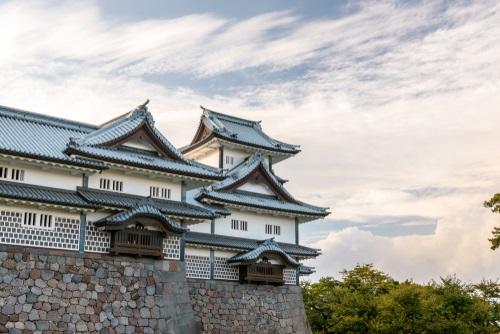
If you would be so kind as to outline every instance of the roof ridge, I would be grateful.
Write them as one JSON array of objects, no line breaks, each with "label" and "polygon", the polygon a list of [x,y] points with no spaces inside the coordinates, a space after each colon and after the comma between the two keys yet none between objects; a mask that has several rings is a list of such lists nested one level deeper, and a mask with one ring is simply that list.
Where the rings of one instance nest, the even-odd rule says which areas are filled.
[{"label": "roof ridge", "polygon": [[92,124],[71,120],[59,117],[51,116],[34,112],[10,107],[2,105],[0,105],[0,115],[14,118],[23,119],[28,121],[41,123],[53,126],[81,131],[82,132],[90,132],[96,130],[98,127]]},{"label": "roof ridge", "polygon": [[215,114],[216,117],[220,117],[224,118],[228,121],[230,121],[246,125],[254,125],[259,127],[260,129],[260,125],[261,121],[255,121],[235,116],[223,113],[208,109],[202,106],[199,106],[205,111],[209,113],[214,114]]}]

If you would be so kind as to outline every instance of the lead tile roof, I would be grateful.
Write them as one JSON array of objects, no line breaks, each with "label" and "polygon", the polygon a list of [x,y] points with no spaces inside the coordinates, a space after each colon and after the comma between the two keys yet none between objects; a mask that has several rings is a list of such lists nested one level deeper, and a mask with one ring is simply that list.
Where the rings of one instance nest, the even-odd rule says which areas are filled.
[{"label": "lead tile roof", "polygon": [[[199,192],[196,198],[201,201],[211,200],[221,202],[225,202],[233,204],[294,213],[318,216],[325,216],[329,214],[327,209],[307,204],[294,199],[292,195],[286,190],[281,182],[269,169],[260,153],[255,153],[244,162],[227,173],[225,179],[206,187],[200,188]],[[264,195],[236,190],[230,191],[226,190],[239,182],[258,168],[262,169],[275,188],[285,195],[285,200],[274,196]]]},{"label": "lead tile roof", "polygon": [[146,216],[154,218],[157,222],[158,220],[166,230],[176,233],[182,233],[186,230],[180,226],[177,222],[171,220],[158,208],[148,204],[138,204],[133,207],[126,210],[109,216],[101,219],[95,222],[96,227],[106,227],[119,226],[132,220],[136,217],[142,217]]},{"label": "lead tile roof", "polygon": [[76,191],[66,190],[48,187],[40,186],[8,181],[0,181],[0,197],[20,200],[31,201],[74,207],[91,208],[95,207],[93,204],[89,203],[79,195]]},{"label": "lead tile roof", "polygon": [[[299,146],[285,143],[270,137],[263,130],[259,122],[244,119],[220,113],[201,107],[203,111],[200,126],[205,126],[214,136],[228,141],[259,148],[291,154],[295,154],[300,152]],[[188,146],[182,149],[187,150],[197,143],[193,142]]]},{"label": "lead tile roof", "polygon": [[299,267],[299,263],[282,249],[278,243],[273,238],[258,242],[258,246],[251,250],[243,253],[238,254],[229,259],[228,258],[228,263],[243,263],[254,262],[269,254],[277,255],[281,257],[287,264],[295,267]]},{"label": "lead tile roof", "polygon": [[215,213],[200,207],[184,202],[169,200],[156,199],[148,197],[114,192],[95,189],[79,187],[77,190],[78,194],[91,204],[99,206],[104,206],[118,208],[130,208],[142,203],[143,204],[149,204],[160,209],[160,210],[168,215],[177,216],[182,216],[203,219],[210,219],[215,217]]},{"label": "lead tile roof", "polygon": [[[259,245],[259,240],[229,236],[188,231],[185,235],[185,239],[186,243],[196,245],[204,245],[243,250],[251,250],[257,248]],[[321,253],[316,249],[294,244],[284,243],[278,242],[279,247],[285,252],[293,256],[306,257],[315,257]]]}]

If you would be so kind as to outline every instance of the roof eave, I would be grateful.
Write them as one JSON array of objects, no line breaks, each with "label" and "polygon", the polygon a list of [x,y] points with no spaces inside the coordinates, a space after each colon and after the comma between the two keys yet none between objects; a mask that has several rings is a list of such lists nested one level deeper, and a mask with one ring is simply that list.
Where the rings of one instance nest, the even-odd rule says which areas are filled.
[{"label": "roof eave", "polygon": [[181,178],[186,179],[202,181],[210,181],[219,180],[223,179],[223,176],[213,175],[206,175],[194,173],[181,172],[170,169],[164,168],[159,167],[146,164],[134,163],[133,162],[110,158],[92,154],[79,150],[75,148],[69,147],[66,151],[67,154],[75,155],[94,159],[118,166],[131,169],[130,167],[143,171],[150,173],[154,171],[165,173],[167,173],[172,176]]},{"label": "roof eave", "polygon": [[319,214],[312,214],[312,213],[296,211],[292,210],[280,209],[269,207],[255,205],[247,204],[231,201],[222,200],[212,197],[208,194],[202,193],[195,199],[202,201],[205,199],[209,201],[209,203],[214,203],[224,205],[230,205],[238,207],[249,208],[255,208],[264,210],[272,212],[284,212],[305,217],[323,218],[330,214],[329,212]]}]

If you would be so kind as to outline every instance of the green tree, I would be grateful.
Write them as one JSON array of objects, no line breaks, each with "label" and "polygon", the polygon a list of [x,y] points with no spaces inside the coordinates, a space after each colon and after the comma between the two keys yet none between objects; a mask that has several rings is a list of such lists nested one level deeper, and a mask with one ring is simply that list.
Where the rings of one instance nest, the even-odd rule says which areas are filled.
[{"label": "green tree", "polygon": [[467,334],[471,333],[498,334],[500,330],[499,324],[500,320],[499,305],[500,287],[497,282],[484,281],[476,285],[466,284],[453,277],[443,278],[438,282],[422,285],[409,281],[400,283],[384,273],[374,269],[372,265],[359,265],[351,270],[343,272],[340,280],[329,277],[314,283],[307,282],[302,284],[306,312],[313,332],[318,334],[335,333],[411,334],[415,333],[438,334]]},{"label": "green tree", "polygon": [[[493,197],[489,200],[484,202],[484,206],[491,209],[492,212],[500,213],[500,193],[493,195]],[[491,249],[494,250],[498,249],[500,246],[500,227],[494,227],[494,229],[492,232],[492,238],[488,240],[491,242]]]}]

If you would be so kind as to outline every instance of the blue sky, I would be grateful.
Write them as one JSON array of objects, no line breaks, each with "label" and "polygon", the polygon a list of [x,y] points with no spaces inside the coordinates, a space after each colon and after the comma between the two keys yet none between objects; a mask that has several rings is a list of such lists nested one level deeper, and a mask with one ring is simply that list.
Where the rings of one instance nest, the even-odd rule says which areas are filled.
[{"label": "blue sky", "polygon": [[497,1],[386,1],[273,1],[251,2],[223,1],[95,1],[0,1],[0,104],[93,123],[103,122],[151,98],[150,106],[159,126],[177,147],[187,144],[194,133],[200,114],[199,105],[245,118],[262,120],[264,129],[276,138],[303,146],[300,155],[276,165],[277,173],[291,181],[287,185],[293,194],[305,201],[332,208],[330,218],[301,227],[302,241],[323,249],[323,255],[313,263],[318,269],[317,275],[333,275],[358,263],[371,263],[397,277],[426,281],[451,273],[469,280],[499,277],[500,253],[490,251],[487,239],[500,218],[482,207],[482,202],[500,189],[498,141],[500,130],[500,7]]}]

